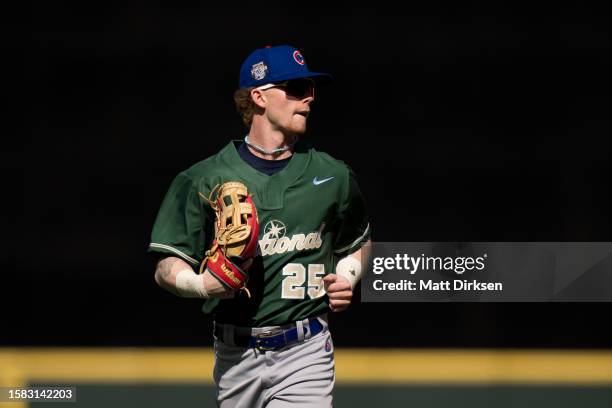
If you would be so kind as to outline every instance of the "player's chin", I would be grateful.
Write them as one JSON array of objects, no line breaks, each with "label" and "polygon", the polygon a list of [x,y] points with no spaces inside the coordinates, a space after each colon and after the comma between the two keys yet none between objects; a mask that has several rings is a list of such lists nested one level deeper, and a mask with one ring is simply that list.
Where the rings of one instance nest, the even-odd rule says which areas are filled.
[{"label": "player's chin", "polygon": [[307,128],[305,118],[301,119],[298,118],[297,120],[294,120],[290,127],[290,133],[298,135],[301,135],[305,133]]}]

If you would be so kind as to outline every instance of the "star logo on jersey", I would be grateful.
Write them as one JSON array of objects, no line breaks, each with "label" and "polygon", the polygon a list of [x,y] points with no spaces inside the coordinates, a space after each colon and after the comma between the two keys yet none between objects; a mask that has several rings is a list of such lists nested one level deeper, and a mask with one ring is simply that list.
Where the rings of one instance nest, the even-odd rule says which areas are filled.
[{"label": "star logo on jersey", "polygon": [[265,225],[264,230],[264,237],[268,237],[272,238],[277,239],[284,237],[286,231],[286,227],[281,221],[275,220],[271,220]]},{"label": "star logo on jersey", "polygon": [[314,185],[317,186],[327,182],[335,178],[333,177],[331,177],[319,180],[318,179],[316,176],[312,181]]}]

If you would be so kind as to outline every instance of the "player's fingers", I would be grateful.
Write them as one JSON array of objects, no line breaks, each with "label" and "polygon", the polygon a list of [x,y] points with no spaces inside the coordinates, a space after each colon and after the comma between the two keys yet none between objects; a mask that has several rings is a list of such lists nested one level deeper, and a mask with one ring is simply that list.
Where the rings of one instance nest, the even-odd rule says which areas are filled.
[{"label": "player's fingers", "polygon": [[353,295],[351,291],[341,291],[339,292],[334,292],[328,293],[328,297],[331,299],[341,299],[348,300],[352,299],[352,295]]},{"label": "player's fingers", "polygon": [[336,280],[336,279],[335,275],[327,275],[323,278],[324,290],[327,292],[331,291],[330,290],[330,286],[332,286]]},{"label": "player's fingers", "polygon": [[327,285],[334,283],[337,279],[338,278],[337,275],[333,274],[329,274],[323,277],[323,282]]},{"label": "player's fingers", "polygon": [[337,281],[327,286],[326,289],[328,293],[333,292],[338,292],[342,291],[351,290],[351,288],[350,283],[341,281]]},{"label": "player's fingers", "polygon": [[350,301],[340,300],[335,300],[330,302],[330,309],[335,312],[340,311],[346,310],[350,304]]}]

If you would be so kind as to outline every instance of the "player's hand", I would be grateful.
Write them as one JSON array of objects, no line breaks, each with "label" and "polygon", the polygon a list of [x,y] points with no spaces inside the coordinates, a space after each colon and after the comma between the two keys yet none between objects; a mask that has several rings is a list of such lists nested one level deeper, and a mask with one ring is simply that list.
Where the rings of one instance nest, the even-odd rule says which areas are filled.
[{"label": "player's hand", "polygon": [[[236,291],[228,288],[220,283],[219,280],[212,276],[208,270],[203,273],[204,284],[208,293],[211,298],[216,298],[225,299],[234,298],[236,294]],[[253,263],[253,259],[247,259],[247,260],[237,265],[243,270],[247,270],[251,267]]]},{"label": "player's hand", "polygon": [[219,280],[214,277],[207,269],[203,274],[202,278],[208,294],[210,298],[226,299],[235,297],[235,291],[221,284]]},{"label": "player's hand", "polygon": [[330,309],[334,312],[345,311],[351,303],[353,293],[352,291],[350,282],[344,277],[333,274],[328,274],[323,279],[325,290],[328,296]]}]

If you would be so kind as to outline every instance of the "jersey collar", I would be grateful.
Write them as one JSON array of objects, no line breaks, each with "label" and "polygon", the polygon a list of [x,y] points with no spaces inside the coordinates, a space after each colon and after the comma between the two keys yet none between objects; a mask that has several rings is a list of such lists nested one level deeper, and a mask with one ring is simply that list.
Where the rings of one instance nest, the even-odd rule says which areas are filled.
[{"label": "jersey collar", "polygon": [[244,141],[238,140],[232,140],[221,152],[221,156],[226,164],[238,172],[246,183],[248,188],[256,193],[253,198],[257,207],[262,209],[269,210],[279,209],[283,207],[284,197],[285,191],[292,185],[297,183],[306,170],[311,159],[312,149],[309,144],[301,141],[297,142],[291,159],[285,168],[278,172],[269,176],[253,168],[240,157],[237,150],[237,146]]}]

